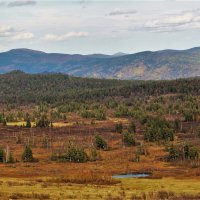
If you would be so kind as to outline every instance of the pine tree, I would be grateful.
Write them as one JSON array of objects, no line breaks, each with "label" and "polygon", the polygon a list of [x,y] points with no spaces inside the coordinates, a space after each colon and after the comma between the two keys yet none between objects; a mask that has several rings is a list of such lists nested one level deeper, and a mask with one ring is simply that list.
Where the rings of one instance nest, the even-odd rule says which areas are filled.
[{"label": "pine tree", "polygon": [[26,126],[27,128],[31,128],[31,121],[29,116],[26,121]]},{"label": "pine tree", "polygon": [[5,118],[3,120],[3,126],[7,126],[7,122]]},{"label": "pine tree", "polygon": [[5,160],[5,153],[3,149],[3,148],[0,147],[0,163],[3,163]]},{"label": "pine tree", "polygon": [[24,151],[22,155],[22,161],[25,162],[33,162],[34,160],[32,151],[29,145],[26,145]]}]

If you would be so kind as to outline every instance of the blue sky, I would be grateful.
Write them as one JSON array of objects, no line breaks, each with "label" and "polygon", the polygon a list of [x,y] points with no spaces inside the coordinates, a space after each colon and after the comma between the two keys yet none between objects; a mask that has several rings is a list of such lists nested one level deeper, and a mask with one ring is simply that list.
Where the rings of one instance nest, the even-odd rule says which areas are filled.
[{"label": "blue sky", "polygon": [[176,49],[185,49],[193,47],[200,46],[200,1],[193,1],[189,0],[181,1],[175,0],[151,1],[152,0],[141,1],[137,0],[127,1],[76,0],[72,1],[46,0],[0,0],[0,51],[6,51],[15,48],[27,48],[49,52],[56,52],[74,54],[88,54],[97,53],[112,54],[118,52],[133,53],[147,50]]}]

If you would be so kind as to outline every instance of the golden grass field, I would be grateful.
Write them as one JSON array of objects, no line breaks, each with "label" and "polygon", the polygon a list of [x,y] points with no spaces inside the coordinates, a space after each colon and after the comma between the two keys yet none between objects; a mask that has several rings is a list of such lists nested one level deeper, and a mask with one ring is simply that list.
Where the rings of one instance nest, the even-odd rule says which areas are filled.
[{"label": "golden grass field", "polygon": [[154,179],[122,179],[121,182],[115,185],[104,185],[86,184],[60,183],[56,183],[50,182],[44,178],[43,181],[39,180],[27,180],[8,178],[0,178],[0,190],[1,188],[0,196],[2,200],[11,198],[15,196],[20,199],[35,199],[33,198],[42,199],[61,199],[59,200],[68,199],[135,199],[140,197],[144,197],[149,200],[153,199],[157,199],[159,193],[168,194],[173,196],[173,194],[178,197],[185,195],[191,198],[199,194],[200,185],[200,181],[193,179],[181,180],[172,178]]}]

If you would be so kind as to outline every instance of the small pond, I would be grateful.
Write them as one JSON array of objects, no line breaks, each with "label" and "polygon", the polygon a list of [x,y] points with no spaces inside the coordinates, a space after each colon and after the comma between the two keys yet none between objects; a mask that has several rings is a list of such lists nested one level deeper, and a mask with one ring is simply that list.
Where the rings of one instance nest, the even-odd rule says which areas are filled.
[{"label": "small pond", "polygon": [[132,173],[130,174],[124,174],[114,175],[111,177],[116,178],[141,178],[150,176],[150,174],[144,173]]}]

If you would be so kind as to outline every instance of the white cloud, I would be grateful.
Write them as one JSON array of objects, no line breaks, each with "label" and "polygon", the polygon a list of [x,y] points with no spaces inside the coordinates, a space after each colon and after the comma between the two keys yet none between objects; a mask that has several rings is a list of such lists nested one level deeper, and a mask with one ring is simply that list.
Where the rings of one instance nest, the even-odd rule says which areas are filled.
[{"label": "white cloud", "polygon": [[8,37],[13,35],[15,31],[14,28],[13,28],[10,26],[0,25],[0,37]]},{"label": "white cloud", "polygon": [[0,28],[0,38],[4,38],[6,37],[10,38],[14,40],[29,40],[34,38],[34,34],[29,32],[24,32],[20,30],[18,30],[8,25],[1,25]]},{"label": "white cloud", "polygon": [[13,28],[10,26],[1,25],[0,28],[0,33],[4,32],[8,32],[13,31]]},{"label": "white cloud", "polygon": [[86,37],[90,34],[87,32],[71,32],[61,35],[50,34],[46,34],[43,39],[45,40],[52,41],[62,41],[66,40],[70,38],[75,38]]},{"label": "white cloud", "polygon": [[158,32],[168,32],[183,31],[187,30],[196,29],[200,28],[200,11],[198,8],[197,10],[185,11],[183,11],[179,13],[173,13],[163,14],[154,18],[145,20],[144,23],[139,23],[135,26],[130,29],[135,30],[143,31]]},{"label": "white cloud", "polygon": [[11,1],[10,4],[9,2],[7,6],[10,7],[14,7],[25,6],[36,5],[37,2],[34,0],[17,0],[15,1]]},{"label": "white cloud", "polygon": [[108,14],[108,15],[112,16],[117,15],[126,15],[135,14],[138,12],[135,10],[123,10],[119,8],[116,8],[116,9]]},{"label": "white cloud", "polygon": [[23,33],[19,33],[12,37],[12,39],[17,40],[29,40],[34,38],[34,34],[29,32],[21,32]]}]

